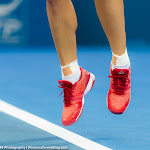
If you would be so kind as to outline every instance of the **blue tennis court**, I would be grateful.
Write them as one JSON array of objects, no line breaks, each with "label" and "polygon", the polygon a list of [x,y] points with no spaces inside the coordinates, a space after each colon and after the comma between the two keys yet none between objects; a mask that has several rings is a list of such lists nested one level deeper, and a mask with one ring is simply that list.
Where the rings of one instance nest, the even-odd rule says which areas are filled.
[{"label": "blue tennis court", "polygon": [[[5,102],[28,112],[79,135],[106,147],[111,149],[120,150],[146,150],[150,149],[150,108],[149,110],[150,103],[149,99],[150,83],[149,77],[150,73],[149,65],[150,51],[149,52],[150,46],[145,44],[137,45],[129,45],[128,48],[132,66],[132,96],[130,105],[126,112],[122,115],[115,115],[109,112],[106,105],[106,97],[109,86],[109,68],[111,57],[111,53],[109,47],[78,47],[78,57],[79,65],[96,75],[96,81],[93,89],[85,98],[85,107],[81,118],[73,125],[69,127],[63,127],[61,123],[61,115],[63,107],[63,97],[56,98],[61,93],[62,89],[59,90],[57,80],[61,78],[60,66],[57,54],[54,48],[40,47],[42,48],[1,48],[0,57],[0,99]],[[49,133],[23,121],[5,113],[0,106],[0,146],[31,146],[35,147],[44,146],[54,146],[59,147],[63,146],[71,150],[79,150],[83,148]],[[97,148],[94,146],[93,150]]]}]

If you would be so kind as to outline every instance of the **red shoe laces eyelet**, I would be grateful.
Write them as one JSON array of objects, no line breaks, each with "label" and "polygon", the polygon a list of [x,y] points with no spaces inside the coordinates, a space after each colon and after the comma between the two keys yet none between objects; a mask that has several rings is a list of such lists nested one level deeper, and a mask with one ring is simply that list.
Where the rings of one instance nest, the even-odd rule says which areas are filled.
[{"label": "red shoe laces eyelet", "polygon": [[128,75],[126,74],[122,75],[112,75],[107,77],[114,79],[113,80],[112,86],[114,86],[112,88],[114,89],[114,93],[117,94],[121,95],[124,94],[124,93],[127,88],[127,86],[129,82]]}]

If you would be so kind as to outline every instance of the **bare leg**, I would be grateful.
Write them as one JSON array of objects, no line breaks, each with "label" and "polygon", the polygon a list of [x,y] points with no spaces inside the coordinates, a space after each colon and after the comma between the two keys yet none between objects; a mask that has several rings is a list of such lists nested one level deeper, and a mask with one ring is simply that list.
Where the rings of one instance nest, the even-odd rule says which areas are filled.
[{"label": "bare leg", "polygon": [[[77,20],[74,8],[72,4],[71,0],[47,0],[47,13],[51,30],[53,38],[55,45],[61,65],[62,66],[68,65],[68,64],[77,59],[76,44],[76,34],[75,34],[77,27]],[[71,74],[71,70],[68,67],[63,69],[63,70],[66,76],[67,75]]]},{"label": "bare leg", "polygon": [[[122,55],[125,51],[126,47],[126,37],[125,28],[124,11],[124,7],[123,0],[95,0],[96,8],[98,16],[100,20],[105,33],[108,39],[111,49],[112,50],[114,54],[118,55]],[[112,62],[115,66],[116,59],[117,58],[113,56],[112,58]]]}]

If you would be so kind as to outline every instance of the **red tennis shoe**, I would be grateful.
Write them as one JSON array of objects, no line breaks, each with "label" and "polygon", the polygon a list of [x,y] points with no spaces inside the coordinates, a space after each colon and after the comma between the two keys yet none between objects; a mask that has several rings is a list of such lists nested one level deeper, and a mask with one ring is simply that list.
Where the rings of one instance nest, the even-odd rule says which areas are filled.
[{"label": "red tennis shoe", "polygon": [[110,88],[107,95],[107,106],[110,112],[114,113],[115,114],[122,114],[127,108],[129,104],[131,96],[131,89],[130,74],[131,69],[115,69],[112,71],[111,67],[110,69],[111,75],[107,77],[110,77]]},{"label": "red tennis shoe", "polygon": [[64,106],[62,114],[62,123],[64,126],[68,126],[73,124],[78,120],[82,113],[84,105],[84,98],[87,93],[91,90],[94,84],[95,80],[95,76],[91,73],[88,72],[80,67],[81,72],[81,76],[79,80],[74,84],[73,84],[70,82],[63,80],[59,80],[58,82],[61,86],[58,87],[63,88],[63,92],[61,94],[64,92],[64,98],[63,103],[64,101]]}]

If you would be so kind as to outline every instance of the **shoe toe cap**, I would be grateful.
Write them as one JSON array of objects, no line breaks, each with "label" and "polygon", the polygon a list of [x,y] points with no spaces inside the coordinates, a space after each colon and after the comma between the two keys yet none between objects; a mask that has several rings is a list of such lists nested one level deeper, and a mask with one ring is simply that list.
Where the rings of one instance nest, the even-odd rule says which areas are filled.
[{"label": "shoe toe cap", "polygon": [[75,123],[76,121],[77,116],[78,118],[79,112],[80,111],[74,111],[71,115],[66,117],[64,115],[62,118],[62,124],[65,126],[69,126]]},{"label": "shoe toe cap", "polygon": [[108,106],[109,111],[115,114],[120,114],[124,113],[124,112],[127,108],[129,104],[130,98],[130,97],[126,95],[121,95],[111,94],[107,96],[107,100]]},{"label": "shoe toe cap", "polygon": [[76,105],[72,106],[72,109],[71,107],[66,109],[66,107],[63,111],[62,118],[62,123],[64,126],[68,126],[74,124],[79,116],[80,114],[81,109],[81,105],[79,104],[80,105]]}]

